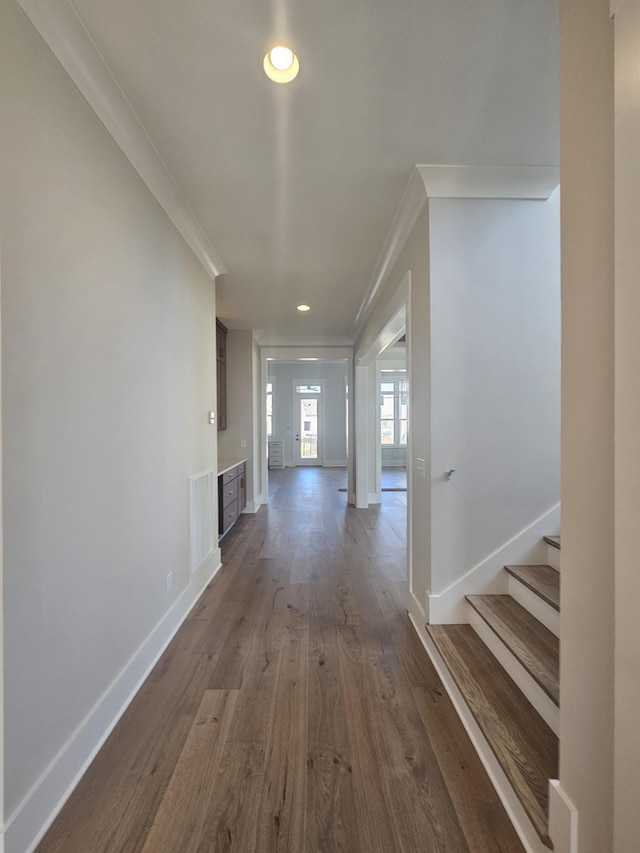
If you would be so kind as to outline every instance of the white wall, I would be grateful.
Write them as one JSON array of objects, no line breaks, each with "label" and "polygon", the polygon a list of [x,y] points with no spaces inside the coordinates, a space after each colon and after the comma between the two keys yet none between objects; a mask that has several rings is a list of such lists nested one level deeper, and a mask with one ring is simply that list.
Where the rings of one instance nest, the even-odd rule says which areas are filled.
[{"label": "white wall", "polygon": [[[207,423],[207,410],[215,408],[215,301],[213,284],[168,219],[12,0],[0,0],[0,142],[2,285],[4,524],[5,710],[7,850],[24,851],[62,795],[200,587],[203,572],[189,580],[188,477],[216,465],[216,430]],[[173,591],[167,595],[166,575],[173,572]]]},{"label": "white wall", "polygon": [[[218,455],[220,459],[247,458],[247,511],[253,511],[257,508],[255,502],[256,495],[254,479],[255,458],[254,453],[254,409],[256,402],[254,395],[254,342],[252,330],[241,330],[229,329],[227,333],[226,375],[227,397],[227,429],[218,432]],[[240,445],[245,441],[245,447]]]},{"label": "white wall", "polygon": [[637,68],[640,49],[640,8],[637,2],[620,2],[615,15],[615,336],[615,657],[614,853],[625,853],[637,847],[640,836],[640,728],[637,723],[640,704],[640,621],[637,614],[640,601],[640,573],[637,566],[640,549],[638,521],[640,506],[640,473],[637,461],[640,457],[640,396],[638,382],[640,367],[640,337],[638,333],[640,249],[638,238],[640,183],[638,152],[640,148],[640,121]]},{"label": "white wall", "polygon": [[295,381],[301,384],[311,384],[320,380],[324,381],[323,397],[324,415],[324,441],[323,464],[327,466],[347,466],[346,393],[346,363],[301,362],[295,363],[269,362],[269,377],[273,384],[273,438],[280,438],[285,440],[285,464],[294,464],[294,447],[295,435],[298,431],[298,426],[294,421],[294,402],[293,385]]},{"label": "white wall", "polygon": [[428,469],[431,455],[430,414],[430,348],[429,255],[429,211],[426,202],[418,214],[414,224],[376,299],[355,343],[356,361],[369,351],[397,308],[395,300],[409,272],[411,280],[410,310],[406,327],[408,359],[411,365],[410,384],[411,404],[409,414],[409,426],[412,457],[407,463],[411,501],[408,507],[408,548],[411,571],[409,605],[417,621],[424,623],[424,603],[429,584],[431,541],[431,493],[429,471],[425,479],[414,476],[411,468],[417,458],[424,459]]},{"label": "white wall", "polygon": [[[614,578],[614,428],[613,71],[613,33],[608,0],[563,0],[561,20],[562,342],[562,534],[561,637],[560,784],[578,810],[579,853],[611,852],[613,843]],[[631,794],[637,810],[637,786]],[[619,851],[637,849],[634,844]]]},{"label": "white wall", "polygon": [[266,424],[263,424],[263,401],[266,393],[262,386],[262,370],[260,346],[254,338],[253,345],[252,368],[253,379],[252,383],[253,393],[253,485],[254,502],[256,507],[267,502],[262,492],[262,469],[266,467],[266,460],[262,458],[262,440],[266,430]]},{"label": "white wall", "polygon": [[[560,293],[559,270],[559,192],[546,201],[467,199],[435,199],[430,201],[431,391],[432,593],[440,593],[560,501]],[[448,482],[445,471],[455,468],[453,478]]]}]

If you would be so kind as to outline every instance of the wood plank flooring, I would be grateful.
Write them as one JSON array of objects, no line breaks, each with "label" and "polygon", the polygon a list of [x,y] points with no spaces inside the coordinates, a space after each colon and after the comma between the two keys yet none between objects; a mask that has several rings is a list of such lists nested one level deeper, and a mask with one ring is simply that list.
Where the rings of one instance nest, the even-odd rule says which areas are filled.
[{"label": "wood plank flooring", "polygon": [[255,515],[243,515],[223,542],[223,565],[153,671],[39,846],[38,853],[254,853],[396,853],[523,853],[523,849],[405,612],[405,494],[385,493],[382,506],[360,511],[346,505],[343,470],[303,468],[270,472],[270,504]]},{"label": "wood plank flooring", "polygon": [[544,844],[552,848],[548,832],[548,780],[556,777],[558,770],[558,738],[538,714],[469,624],[427,626],[428,631],[501,767]]}]

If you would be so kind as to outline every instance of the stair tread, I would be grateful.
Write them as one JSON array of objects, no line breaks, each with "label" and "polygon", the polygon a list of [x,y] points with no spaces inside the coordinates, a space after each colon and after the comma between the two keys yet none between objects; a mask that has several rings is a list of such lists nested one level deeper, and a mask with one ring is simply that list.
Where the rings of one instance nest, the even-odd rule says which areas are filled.
[{"label": "stair tread", "polygon": [[521,582],[556,610],[560,611],[560,573],[552,567],[547,565],[506,565],[505,570]]},{"label": "stair tread", "polygon": [[548,831],[548,780],[558,776],[558,738],[540,716],[498,662],[470,625],[427,625],[427,630],[515,793],[544,844],[551,847]]},{"label": "stair tread", "polygon": [[544,536],[543,538],[545,542],[555,548],[561,549],[561,539],[560,535],[552,535],[548,536]]},{"label": "stair tread", "polygon": [[559,705],[559,639],[514,599],[508,595],[471,595],[466,598],[498,637],[556,705]]}]

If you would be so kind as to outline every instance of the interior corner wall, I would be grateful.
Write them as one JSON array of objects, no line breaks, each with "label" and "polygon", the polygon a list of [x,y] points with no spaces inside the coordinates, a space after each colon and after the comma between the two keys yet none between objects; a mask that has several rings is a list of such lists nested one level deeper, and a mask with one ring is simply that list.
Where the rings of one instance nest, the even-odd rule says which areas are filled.
[{"label": "interior corner wall", "polygon": [[617,5],[615,16],[615,515],[615,717],[614,814],[614,853],[627,853],[640,845],[640,810],[638,806],[640,787],[640,728],[637,723],[640,704],[640,621],[638,617],[640,598],[640,573],[638,569],[640,534],[638,519],[640,508],[640,471],[637,462],[640,457],[640,398],[638,380],[640,369],[640,336],[637,331],[640,314],[640,289],[638,285],[638,272],[640,268],[640,245],[638,239],[640,184],[638,153],[640,149],[640,111],[638,107],[638,57],[640,53],[640,8],[638,2],[624,2]]},{"label": "interior corner wall", "polygon": [[[254,440],[254,400],[253,396],[254,382],[254,342],[252,329],[229,329],[227,333],[226,371],[227,405],[227,428],[218,433],[218,458],[231,459],[247,457],[247,498],[248,506],[252,506],[255,499],[254,476],[254,456],[253,452]],[[243,441],[245,446],[240,446]]]},{"label": "interior corner wall", "polygon": [[[614,201],[614,98],[613,27],[608,0],[561,0],[561,95],[562,375],[562,555],[560,673],[560,785],[578,811],[578,844],[580,853],[600,853],[613,850],[614,606]],[[633,240],[637,243],[637,218],[633,224]],[[633,151],[633,169],[637,171],[637,150]],[[634,388],[637,388],[637,366],[634,366]],[[637,786],[632,794],[637,812]],[[634,620],[637,625],[637,602],[634,602]],[[635,459],[625,459],[625,465],[635,464]],[[637,528],[637,504],[633,524]],[[637,573],[637,552],[633,564]],[[637,269],[633,281],[637,289]]]},{"label": "interior corner wall", "polygon": [[429,208],[424,204],[358,336],[355,346],[356,360],[369,350],[388,321],[388,308],[410,270],[411,274],[410,309],[407,326],[407,346],[410,351],[408,358],[411,362],[409,427],[413,460],[407,460],[408,469],[418,457],[426,462],[426,478],[413,476],[411,480],[411,505],[407,508],[410,515],[410,540],[408,544],[409,553],[413,555],[413,564],[411,568],[411,595],[422,610],[430,587],[431,519],[431,479],[429,463],[431,457],[430,406],[431,346],[430,339],[431,331],[429,291],[430,266],[429,261]]},{"label": "interior corner wall", "polygon": [[[210,564],[190,578],[188,527],[189,499],[188,477],[216,466],[216,430],[207,424],[207,411],[215,407],[215,287],[169,220],[13,0],[0,0],[0,239],[2,247],[2,381],[4,496],[5,783],[8,853],[25,853],[122,706],[123,672],[135,676],[142,649],[152,658],[165,627],[191,600]],[[105,714],[96,733],[96,708]]]},{"label": "interior corner wall", "polygon": [[[431,395],[432,594],[439,594],[559,503],[560,494],[560,319],[559,192],[546,201],[474,199],[430,199]],[[450,481],[444,472],[456,469]]]},{"label": "interior corner wall", "polygon": [[284,439],[285,465],[295,465],[295,452],[294,443],[297,426],[294,422],[294,400],[293,385],[294,381],[311,384],[315,381],[323,380],[324,434],[323,465],[331,467],[347,467],[347,405],[345,387],[345,380],[347,369],[346,362],[335,363],[325,362],[298,362],[294,363],[271,361],[269,365],[269,379],[273,384],[273,438]]}]

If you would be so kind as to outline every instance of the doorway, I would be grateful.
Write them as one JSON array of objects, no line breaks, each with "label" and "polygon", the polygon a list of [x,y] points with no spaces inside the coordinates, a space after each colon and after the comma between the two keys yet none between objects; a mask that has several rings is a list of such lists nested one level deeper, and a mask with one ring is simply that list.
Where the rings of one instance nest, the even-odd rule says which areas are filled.
[{"label": "doorway", "polygon": [[323,466],[323,392],[322,383],[311,385],[305,385],[296,383],[294,396],[295,462],[296,466],[309,465]]}]

